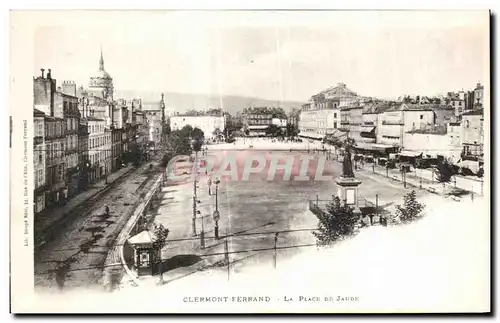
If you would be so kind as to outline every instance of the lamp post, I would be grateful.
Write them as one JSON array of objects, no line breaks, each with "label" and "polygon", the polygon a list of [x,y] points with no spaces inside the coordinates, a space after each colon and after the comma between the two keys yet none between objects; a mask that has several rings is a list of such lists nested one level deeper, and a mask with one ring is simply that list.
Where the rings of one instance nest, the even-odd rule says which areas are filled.
[{"label": "lamp post", "polygon": [[215,238],[218,239],[219,239],[219,231],[218,222],[220,218],[220,213],[218,209],[218,184],[221,182],[217,179],[215,182],[216,186],[215,196],[216,198],[215,205],[216,209],[213,214],[213,218],[215,222]]}]

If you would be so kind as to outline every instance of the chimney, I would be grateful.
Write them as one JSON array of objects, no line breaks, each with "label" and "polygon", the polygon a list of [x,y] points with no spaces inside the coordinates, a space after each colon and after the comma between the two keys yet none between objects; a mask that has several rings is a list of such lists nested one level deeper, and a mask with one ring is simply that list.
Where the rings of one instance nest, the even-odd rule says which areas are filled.
[{"label": "chimney", "polygon": [[62,92],[64,93],[72,96],[76,96],[76,86],[75,82],[71,81],[63,81],[62,88]]},{"label": "chimney", "polygon": [[42,68],[41,70],[42,74],[42,76],[41,74],[42,80],[45,76],[44,75],[45,69]]},{"label": "chimney", "polygon": [[47,79],[51,79],[51,69],[48,69],[47,78]]}]

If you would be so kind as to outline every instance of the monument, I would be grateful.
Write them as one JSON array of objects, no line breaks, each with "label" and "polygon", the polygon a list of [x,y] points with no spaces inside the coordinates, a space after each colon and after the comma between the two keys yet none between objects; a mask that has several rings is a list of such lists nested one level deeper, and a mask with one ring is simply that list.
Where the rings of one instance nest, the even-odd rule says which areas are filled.
[{"label": "monument", "polygon": [[345,152],[342,165],[342,173],[340,177],[336,178],[336,183],[338,186],[338,196],[342,201],[346,201],[347,205],[348,205],[354,208],[354,212],[361,214],[359,207],[358,200],[358,186],[363,182],[356,178],[355,177],[353,169],[351,152],[352,144],[346,141],[345,148]]}]

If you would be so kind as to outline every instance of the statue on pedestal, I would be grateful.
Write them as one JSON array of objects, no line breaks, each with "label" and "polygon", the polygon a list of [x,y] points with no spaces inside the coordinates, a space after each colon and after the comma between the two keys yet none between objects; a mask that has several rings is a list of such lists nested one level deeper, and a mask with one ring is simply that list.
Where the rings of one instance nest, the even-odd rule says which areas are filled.
[{"label": "statue on pedestal", "polygon": [[349,178],[354,178],[355,176],[354,175],[352,162],[351,149],[352,145],[347,139],[344,145],[345,150],[343,162],[342,173],[342,177]]}]

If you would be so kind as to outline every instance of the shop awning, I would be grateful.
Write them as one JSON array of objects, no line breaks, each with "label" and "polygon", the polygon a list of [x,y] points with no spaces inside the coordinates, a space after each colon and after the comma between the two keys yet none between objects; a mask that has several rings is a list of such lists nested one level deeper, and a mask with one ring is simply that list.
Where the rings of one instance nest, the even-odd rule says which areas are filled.
[{"label": "shop awning", "polygon": [[423,152],[418,152],[407,150],[402,150],[400,153],[401,156],[410,157],[417,157],[423,154],[421,153]]},{"label": "shop awning", "polygon": [[377,143],[376,144],[372,144],[373,147],[379,149],[385,149],[394,148],[394,146],[392,145],[390,145]]},{"label": "shop awning", "polygon": [[249,125],[248,128],[248,130],[264,130],[270,127],[267,125]]},{"label": "shop awning", "polygon": [[301,132],[300,134],[299,132],[299,137],[315,139],[320,139],[324,138],[324,136],[313,132]]},{"label": "shop awning", "polygon": [[362,129],[361,127],[360,136],[363,137],[374,138],[375,136],[375,127],[363,127]]},{"label": "shop awning", "polygon": [[372,150],[374,149],[372,144],[368,143],[361,142],[357,142],[355,148],[367,150]]}]

